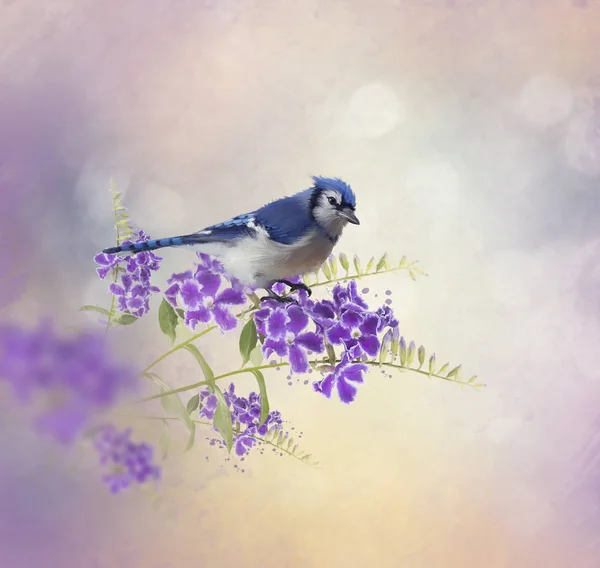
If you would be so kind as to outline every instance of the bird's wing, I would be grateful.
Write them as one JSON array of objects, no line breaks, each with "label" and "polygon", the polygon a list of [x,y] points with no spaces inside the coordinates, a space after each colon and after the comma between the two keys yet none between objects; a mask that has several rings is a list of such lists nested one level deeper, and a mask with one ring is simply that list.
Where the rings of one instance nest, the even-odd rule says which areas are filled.
[{"label": "bird's wing", "polygon": [[226,221],[212,225],[189,236],[196,236],[204,242],[215,241],[229,241],[248,236],[255,236],[257,229],[254,213],[247,213],[232,218]]},{"label": "bird's wing", "polygon": [[252,215],[256,224],[268,232],[271,239],[276,242],[287,245],[293,244],[303,237],[310,229],[314,222],[310,214],[308,192],[302,192],[295,195],[283,198],[270,203],[255,211]]}]

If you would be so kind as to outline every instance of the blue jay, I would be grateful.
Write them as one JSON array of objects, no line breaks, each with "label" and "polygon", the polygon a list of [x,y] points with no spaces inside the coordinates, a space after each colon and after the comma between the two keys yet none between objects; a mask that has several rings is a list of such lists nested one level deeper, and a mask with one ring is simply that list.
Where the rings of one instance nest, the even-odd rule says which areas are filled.
[{"label": "blue jay", "polygon": [[260,300],[271,298],[281,301],[292,301],[289,296],[281,297],[270,288],[277,282],[284,283],[292,291],[303,289],[310,294],[310,290],[306,285],[290,283],[289,278],[318,269],[330,254],[348,222],[358,225],[359,221],[355,214],[356,199],[352,188],[341,179],[312,176],[314,183],[311,188],[269,203],[256,210],[208,227],[196,233],[107,248],[103,252],[107,254],[126,252],[133,253],[174,246],[190,246],[221,261],[227,273],[243,282],[266,290],[269,295]]}]

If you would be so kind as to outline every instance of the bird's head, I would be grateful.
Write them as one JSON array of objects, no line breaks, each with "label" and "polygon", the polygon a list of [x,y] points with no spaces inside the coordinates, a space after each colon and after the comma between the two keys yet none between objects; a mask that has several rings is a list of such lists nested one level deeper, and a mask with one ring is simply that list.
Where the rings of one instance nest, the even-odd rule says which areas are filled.
[{"label": "bird's head", "polygon": [[310,210],[316,222],[332,237],[337,239],[348,222],[358,225],[359,221],[355,214],[356,200],[354,192],[348,184],[338,178],[327,178],[319,176],[313,176],[314,184],[311,195],[310,204]]}]

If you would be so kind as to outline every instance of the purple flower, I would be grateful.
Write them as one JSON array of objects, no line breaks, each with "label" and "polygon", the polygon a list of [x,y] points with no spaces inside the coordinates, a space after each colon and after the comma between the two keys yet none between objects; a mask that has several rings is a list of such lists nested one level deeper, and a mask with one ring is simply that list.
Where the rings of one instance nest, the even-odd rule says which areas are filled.
[{"label": "purple flower", "polygon": [[316,392],[320,392],[328,398],[330,398],[334,385],[336,386],[339,398],[342,402],[347,404],[355,400],[358,384],[363,383],[363,376],[367,369],[367,365],[360,363],[355,363],[346,357],[336,366],[335,370],[320,381],[313,383],[313,387]]},{"label": "purple flower", "polygon": [[152,480],[157,480],[160,476],[160,468],[153,463],[153,448],[148,444],[143,442],[138,444],[133,443],[130,439],[131,429],[126,430],[120,434],[112,425],[102,425],[94,439],[94,445],[100,456],[100,464],[110,471],[103,476],[103,481],[108,485],[111,493],[117,493],[128,488],[134,483],[142,484]]},{"label": "purple flower", "polygon": [[281,357],[288,358],[292,372],[299,373],[306,373],[309,368],[307,353],[321,353],[324,349],[323,339],[322,335],[313,331],[305,331],[310,321],[304,309],[296,305],[285,305],[285,307],[273,307],[274,303],[268,307],[255,312],[255,321],[258,331],[266,337],[262,349],[264,356],[268,358],[274,353]]},{"label": "purple flower", "polygon": [[[129,256],[101,253],[95,256],[94,261],[100,266],[96,269],[100,278],[104,279],[111,272],[116,271],[117,275],[121,274],[118,282],[110,283],[109,290],[117,300],[117,309],[122,312],[129,313],[137,317],[141,317],[149,311],[149,299],[152,293],[160,292],[159,288],[151,284],[151,274],[159,269],[162,258],[150,251],[145,251]],[[134,242],[143,242],[149,240],[149,236],[140,230],[135,241],[125,241],[124,244],[130,244]],[[120,264],[125,264],[124,269]]]},{"label": "purple flower", "polygon": [[246,304],[246,298],[241,283],[235,278],[228,279],[225,275],[222,265],[216,260],[204,254],[197,254],[200,260],[194,272],[190,271],[174,274],[168,280],[169,286],[165,292],[165,297],[173,307],[180,307],[184,310],[185,318],[185,324],[193,330],[198,323],[208,323],[213,319],[222,331],[227,331],[235,328],[237,324],[237,318],[230,309],[233,306]]},{"label": "purple flower", "polygon": [[[237,396],[235,392],[235,387],[232,382],[227,390],[223,392],[223,396],[229,408],[234,432],[233,442],[235,451],[238,456],[244,456],[256,443],[260,438],[265,436],[272,427],[281,427],[283,423],[279,411],[270,411],[264,423],[260,424],[261,406],[261,397],[257,393],[251,392],[248,398]],[[217,405],[217,398],[207,389],[200,391],[200,400],[201,408],[199,412],[200,417],[213,421]],[[211,444],[223,445],[222,440],[213,438]]]},{"label": "purple flower", "polygon": [[377,331],[380,332],[387,327],[392,328],[397,328],[399,324],[398,320],[395,315],[391,307],[387,305],[383,305],[375,311],[379,318],[379,323]]},{"label": "purple flower", "polygon": [[338,322],[327,331],[327,338],[334,345],[343,344],[353,359],[361,357],[364,354],[372,358],[379,353],[380,341],[377,335],[378,328],[380,324],[380,319],[377,314],[369,312],[359,312],[352,309],[347,309],[342,314]]},{"label": "purple flower", "polygon": [[86,425],[95,411],[107,409],[115,403],[121,391],[131,388],[135,383],[135,374],[129,369],[112,362],[102,334],[83,333],[69,338],[59,337],[48,322],[43,322],[34,330],[25,330],[13,325],[0,326],[0,376],[11,385],[18,399],[29,403],[37,394],[42,400],[42,412],[36,419],[36,426],[41,430],[49,433],[62,443],[70,443]]},{"label": "purple flower", "polygon": [[341,284],[336,284],[332,291],[334,303],[337,309],[338,313],[348,309],[351,309],[359,312],[364,310],[368,310],[368,306],[364,300],[359,294],[357,288],[357,284],[355,280],[351,280],[345,287]]}]

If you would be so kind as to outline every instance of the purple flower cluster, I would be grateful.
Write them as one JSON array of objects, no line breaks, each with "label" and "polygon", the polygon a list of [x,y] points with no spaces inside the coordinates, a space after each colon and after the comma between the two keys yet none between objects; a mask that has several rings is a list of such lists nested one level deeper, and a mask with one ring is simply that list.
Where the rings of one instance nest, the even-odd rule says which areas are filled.
[{"label": "purple flower cluster", "polygon": [[238,320],[232,310],[232,306],[240,306],[246,303],[247,299],[242,284],[236,279],[227,276],[221,263],[205,254],[198,253],[199,261],[196,266],[195,270],[174,274],[168,280],[169,286],[165,292],[166,299],[175,308],[181,308],[184,312],[184,320],[186,325],[193,330],[198,323],[208,323],[213,319],[222,331],[227,331],[235,328]]},{"label": "purple flower cluster", "polygon": [[[141,317],[149,311],[149,299],[152,293],[160,292],[159,288],[151,284],[151,274],[159,269],[162,258],[151,251],[144,251],[128,256],[100,253],[95,256],[94,261],[100,266],[96,269],[100,278],[104,279],[112,271],[117,270],[120,281],[111,283],[109,289],[117,300],[117,307],[119,311],[129,313],[137,317]],[[122,244],[130,244],[134,242],[143,242],[149,240],[149,236],[139,229],[135,240],[125,242]],[[124,267],[120,266],[123,262]]]},{"label": "purple flower cluster", "polygon": [[[300,292],[298,304],[282,304],[272,300],[266,300],[263,307],[254,314],[257,329],[265,338],[262,348],[264,356],[268,357],[274,353],[289,360],[292,372],[301,373],[307,372],[309,366],[307,354],[322,353],[326,345],[341,347],[342,353],[331,373],[313,385],[314,389],[329,398],[335,385],[341,402],[348,403],[355,399],[358,384],[363,382],[363,376],[368,367],[363,362],[377,356],[381,347],[381,335],[390,329],[397,335],[398,322],[389,306],[385,305],[375,311],[370,311],[367,304],[357,290],[357,283],[353,279],[347,284],[336,284],[332,292],[332,299],[309,300],[305,292]],[[315,330],[306,330],[310,325]]]},{"label": "purple flower cluster", "polygon": [[[279,411],[270,411],[263,425],[259,423],[261,411],[261,398],[259,394],[251,392],[248,398],[240,397],[235,394],[235,387],[232,382],[228,389],[224,392],[223,396],[229,407],[231,413],[234,436],[233,440],[235,451],[238,456],[244,456],[254,446],[257,441],[256,437],[264,437],[271,428],[282,426],[282,419]],[[217,405],[217,397],[206,389],[200,392],[200,406],[199,416],[208,420],[213,421]],[[218,443],[223,444],[221,440],[213,439],[212,443]]]},{"label": "purple flower cluster", "polygon": [[134,385],[135,375],[131,370],[111,361],[104,338],[98,334],[85,333],[69,338],[59,337],[48,322],[43,322],[34,330],[25,330],[13,325],[0,326],[0,377],[10,384],[19,400],[26,403],[32,402],[41,403],[41,412],[36,419],[36,425],[40,430],[48,433],[64,445],[72,442],[87,424],[96,411],[108,408],[115,403],[119,394]]},{"label": "purple flower cluster", "polygon": [[131,428],[120,433],[111,425],[103,425],[98,430],[94,438],[94,446],[100,456],[100,464],[110,471],[103,476],[103,481],[108,485],[111,493],[117,493],[128,488],[134,483],[142,484],[154,480],[158,480],[160,476],[160,468],[153,463],[153,448],[145,442],[137,444],[130,440]]}]

